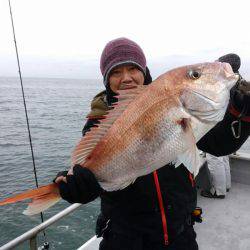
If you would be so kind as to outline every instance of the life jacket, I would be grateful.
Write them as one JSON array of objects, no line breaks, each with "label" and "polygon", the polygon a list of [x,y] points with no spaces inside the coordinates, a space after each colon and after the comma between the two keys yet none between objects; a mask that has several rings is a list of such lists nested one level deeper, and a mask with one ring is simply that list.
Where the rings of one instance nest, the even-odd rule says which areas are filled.
[{"label": "life jacket", "polygon": [[[135,182],[124,189],[118,191],[108,192],[103,192],[100,197],[101,199],[101,220],[97,221],[97,227],[101,231],[107,226],[105,222],[109,222],[109,226],[113,230],[122,234],[131,235],[140,235],[152,241],[166,240],[166,228],[167,230],[167,240],[171,242],[182,231],[187,219],[195,208],[197,201],[197,195],[194,183],[189,171],[182,165],[177,168],[169,163],[153,173],[137,178]],[[91,104],[91,112],[87,115],[88,121],[83,130],[83,134],[93,126],[98,123],[98,119],[101,119],[107,112],[110,109],[107,104],[105,91],[104,91],[95,96]],[[164,227],[163,212],[165,217],[166,224]],[[159,188],[162,202],[159,200]],[[158,186],[156,182],[157,175]]]}]

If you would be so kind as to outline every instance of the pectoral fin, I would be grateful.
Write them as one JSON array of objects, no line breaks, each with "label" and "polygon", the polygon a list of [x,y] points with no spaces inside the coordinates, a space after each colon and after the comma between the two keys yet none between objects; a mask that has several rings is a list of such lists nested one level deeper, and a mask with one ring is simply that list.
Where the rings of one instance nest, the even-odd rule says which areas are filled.
[{"label": "pectoral fin", "polygon": [[183,153],[179,155],[178,154],[177,160],[175,164],[176,167],[183,163],[188,170],[196,176],[198,174],[200,166],[201,166],[201,158],[197,147],[195,138],[191,125],[191,120],[189,119],[183,118],[180,123],[184,131],[184,136],[183,141],[184,139],[187,146],[187,150]]}]

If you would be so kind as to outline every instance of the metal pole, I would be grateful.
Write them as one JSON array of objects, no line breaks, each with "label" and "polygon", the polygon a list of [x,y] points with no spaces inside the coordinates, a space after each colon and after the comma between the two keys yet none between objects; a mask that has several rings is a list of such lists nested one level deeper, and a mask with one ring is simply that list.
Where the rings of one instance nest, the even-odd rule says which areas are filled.
[{"label": "metal pole", "polygon": [[33,250],[37,250],[37,245],[36,236],[35,236],[31,238],[30,241],[30,249]]},{"label": "metal pole", "polygon": [[12,249],[25,241],[30,239],[37,235],[40,232],[63,217],[72,212],[82,205],[83,204],[77,203],[74,204],[68,207],[62,211],[58,213],[49,219],[35,227],[18,237],[11,241],[1,247],[0,246],[0,250],[7,250]]}]

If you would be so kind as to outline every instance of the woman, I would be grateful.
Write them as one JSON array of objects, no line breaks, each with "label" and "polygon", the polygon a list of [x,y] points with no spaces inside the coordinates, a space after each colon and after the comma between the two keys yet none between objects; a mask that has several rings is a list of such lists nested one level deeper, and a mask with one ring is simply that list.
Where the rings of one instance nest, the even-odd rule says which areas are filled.
[{"label": "woman", "polygon": [[[193,250],[198,249],[193,225],[195,220],[199,220],[199,215],[196,219],[193,213],[196,207],[197,195],[193,177],[183,164],[177,168],[168,163],[168,167],[164,167],[148,175],[140,177],[132,184],[120,191],[109,192],[102,190],[91,170],[78,166],[74,166],[74,175],[66,175],[67,171],[59,173],[55,182],[59,184],[61,197],[72,203],[76,202],[85,203],[89,202],[100,196],[101,200],[101,213],[98,219],[96,230],[97,236],[104,237],[100,245],[101,250],[119,249],[123,250],[133,249],[142,250],[178,249]],[[88,130],[97,124],[109,108],[110,104],[116,102],[115,94],[122,84],[147,84],[151,83],[151,77],[146,65],[146,58],[138,44],[126,38],[119,38],[109,42],[103,50],[100,62],[100,66],[106,90],[98,94],[91,103],[91,111],[88,115],[88,120],[83,129],[83,137]],[[224,119],[197,143],[198,148],[215,155],[225,155],[235,151],[243,144],[250,134],[250,124],[247,119],[241,122],[241,133],[240,138],[236,139],[231,130],[231,123],[237,118],[228,110]],[[232,93],[231,104],[235,111],[245,105],[244,93],[236,94]],[[250,117],[250,107],[245,117]],[[238,91],[235,87],[234,92]]]}]

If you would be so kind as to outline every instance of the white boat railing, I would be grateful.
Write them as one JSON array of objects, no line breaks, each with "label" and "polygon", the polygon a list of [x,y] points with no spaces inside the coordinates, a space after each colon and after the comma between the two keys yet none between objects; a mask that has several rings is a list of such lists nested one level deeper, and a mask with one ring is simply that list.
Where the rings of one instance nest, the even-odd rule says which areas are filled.
[{"label": "white boat railing", "polygon": [[0,246],[0,250],[7,250],[12,249],[18,246],[22,243],[28,240],[30,241],[30,249],[32,250],[36,250],[38,249],[37,244],[37,237],[38,233],[39,233],[65,216],[72,212],[82,205],[83,204],[76,203],[72,205],[63,210],[44,222],[35,227],[23,234],[9,242],[1,247]]}]

